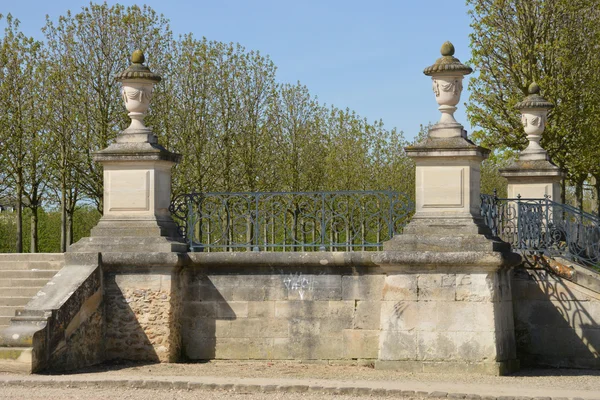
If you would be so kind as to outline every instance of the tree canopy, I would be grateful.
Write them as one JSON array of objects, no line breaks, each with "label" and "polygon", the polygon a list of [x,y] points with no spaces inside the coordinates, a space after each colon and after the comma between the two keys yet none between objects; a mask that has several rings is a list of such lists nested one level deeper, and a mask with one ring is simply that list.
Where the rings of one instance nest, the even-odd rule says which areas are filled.
[{"label": "tree canopy", "polygon": [[[114,76],[128,66],[131,53],[138,48],[144,51],[150,68],[164,78],[156,87],[146,124],[154,130],[163,146],[184,156],[173,172],[173,195],[193,191],[301,191],[367,189],[394,189],[412,193],[414,174],[402,147],[407,144],[401,131],[385,128],[383,121],[368,121],[354,111],[320,103],[302,83],[279,83],[276,78],[276,67],[269,57],[236,44],[216,42],[189,34],[174,38],[167,18],[148,7],[99,4],[91,3],[73,15],[70,11],[56,20],[48,20],[43,29],[44,41],[36,41],[20,32],[17,20],[11,15],[4,17],[6,28],[0,40],[0,142],[5,150],[0,157],[0,194],[32,210],[26,214],[31,221],[30,251],[37,251],[38,215],[42,206],[60,210],[60,250],[64,251],[76,236],[73,225],[77,209],[83,205],[94,205],[101,213],[103,192],[101,167],[92,161],[93,153],[108,146],[129,122]],[[16,232],[18,251],[22,251],[22,217],[19,210]]]}]

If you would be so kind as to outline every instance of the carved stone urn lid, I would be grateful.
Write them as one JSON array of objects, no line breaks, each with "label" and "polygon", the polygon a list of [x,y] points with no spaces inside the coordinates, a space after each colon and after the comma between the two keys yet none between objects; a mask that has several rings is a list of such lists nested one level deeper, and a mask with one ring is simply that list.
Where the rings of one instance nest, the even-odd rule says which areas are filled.
[{"label": "carved stone urn lid", "polygon": [[540,88],[538,84],[534,82],[529,85],[528,90],[528,96],[522,101],[516,104],[515,108],[519,110],[526,109],[549,109],[555,107],[552,103],[543,98],[540,94]]},{"label": "carved stone urn lid", "polygon": [[454,57],[455,49],[452,43],[447,41],[441,46],[441,53],[442,57],[437,60],[434,64],[424,69],[424,74],[428,76],[443,72],[455,72],[467,75],[473,72],[472,68],[461,63],[460,60]]},{"label": "carved stone urn lid", "polygon": [[142,51],[138,49],[133,52],[131,59],[132,64],[124,71],[114,77],[116,81],[122,81],[130,79],[143,79],[155,82],[161,82],[161,77],[157,74],[153,73],[147,66],[143,65],[145,59],[144,55]]}]

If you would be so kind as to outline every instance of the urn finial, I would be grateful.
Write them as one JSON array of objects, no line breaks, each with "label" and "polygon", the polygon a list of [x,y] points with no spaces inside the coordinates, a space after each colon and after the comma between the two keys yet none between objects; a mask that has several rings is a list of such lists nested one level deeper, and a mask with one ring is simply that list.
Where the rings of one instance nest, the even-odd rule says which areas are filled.
[{"label": "urn finial", "polygon": [[131,123],[129,127],[122,132],[117,139],[118,142],[144,142],[157,143],[156,136],[144,125],[143,120],[147,112],[152,97],[154,84],[160,82],[161,77],[151,71],[148,67],[144,65],[145,57],[142,51],[138,49],[133,52],[131,58],[132,64],[126,69],[114,78],[122,83],[121,93],[127,110],[129,111],[128,115],[131,119]]},{"label": "urn finial", "polygon": [[455,52],[455,50],[454,46],[450,41],[446,41],[442,46],[440,51],[442,56],[453,56]]},{"label": "urn finial", "polygon": [[135,64],[142,64],[145,62],[145,58],[143,53],[141,50],[137,49],[132,53],[131,62]]}]

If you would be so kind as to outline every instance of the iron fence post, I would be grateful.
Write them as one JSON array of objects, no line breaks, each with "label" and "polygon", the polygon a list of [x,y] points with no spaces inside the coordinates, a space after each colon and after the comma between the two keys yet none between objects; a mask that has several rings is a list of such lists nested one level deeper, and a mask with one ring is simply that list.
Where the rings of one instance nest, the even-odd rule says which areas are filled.
[{"label": "iron fence post", "polygon": [[257,252],[258,251],[259,251],[258,241],[259,229],[259,199],[260,193],[255,193],[255,203],[254,224],[254,236],[252,239],[253,245],[254,243],[253,251]]},{"label": "iron fence post", "polygon": [[320,251],[324,251],[326,250],[325,245],[326,223],[325,218],[325,193],[321,192],[321,222],[320,241],[321,243],[319,249]]}]

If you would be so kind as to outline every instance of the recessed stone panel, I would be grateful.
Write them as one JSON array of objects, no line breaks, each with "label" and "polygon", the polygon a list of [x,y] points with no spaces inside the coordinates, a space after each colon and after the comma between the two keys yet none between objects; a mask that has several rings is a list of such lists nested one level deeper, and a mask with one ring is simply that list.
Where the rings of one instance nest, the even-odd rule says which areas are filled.
[{"label": "recessed stone panel", "polygon": [[423,208],[434,207],[455,207],[460,208],[464,207],[464,167],[449,167],[426,167],[420,169],[421,175],[421,188],[423,195]]},{"label": "recessed stone panel", "polygon": [[106,193],[108,193],[109,211],[149,211],[150,207],[150,171],[144,170],[123,170],[119,171],[108,171],[108,188]]}]

